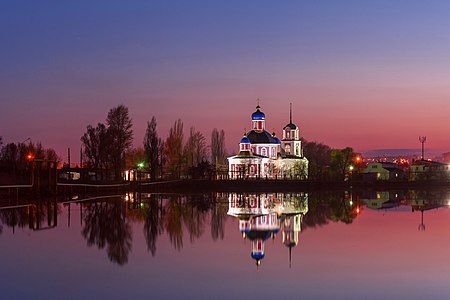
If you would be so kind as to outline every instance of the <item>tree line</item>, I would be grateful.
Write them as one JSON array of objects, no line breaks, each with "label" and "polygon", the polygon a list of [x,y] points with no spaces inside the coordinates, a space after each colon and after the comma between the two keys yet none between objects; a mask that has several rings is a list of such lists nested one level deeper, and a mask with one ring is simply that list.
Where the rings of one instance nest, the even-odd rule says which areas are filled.
[{"label": "tree line", "polygon": [[361,154],[355,152],[352,147],[346,147],[342,149],[334,149],[327,145],[322,143],[303,140],[303,148],[304,156],[309,160],[308,169],[308,179],[317,181],[332,180],[344,180],[349,173],[351,166],[355,167],[355,171],[361,169],[362,165],[362,161],[358,163],[355,159]]},{"label": "tree line", "polygon": [[98,170],[98,179],[105,180],[112,179],[121,180],[123,171],[127,168],[138,168],[143,172],[149,172],[151,180],[166,178],[210,178],[218,172],[226,173],[226,165],[225,134],[223,130],[213,129],[211,133],[211,138],[209,146],[204,135],[194,127],[190,127],[189,134],[185,141],[184,124],[180,119],[176,120],[170,129],[168,135],[165,139],[159,136],[157,129],[157,121],[154,115],[148,123],[141,147],[133,148],[133,123],[127,107],[123,105],[119,105],[108,112],[105,123],[98,123],[95,127],[89,124],[81,139],[86,166]]},{"label": "tree line", "polygon": [[43,170],[47,170],[48,166],[45,162],[55,162],[57,165],[60,161],[60,159],[53,148],[45,148],[40,142],[34,143],[28,139],[23,142],[11,142],[3,145],[3,138],[0,136],[0,182],[5,183],[29,183],[30,177],[30,172],[32,167],[31,162],[34,160],[38,160],[44,163],[39,167]]}]

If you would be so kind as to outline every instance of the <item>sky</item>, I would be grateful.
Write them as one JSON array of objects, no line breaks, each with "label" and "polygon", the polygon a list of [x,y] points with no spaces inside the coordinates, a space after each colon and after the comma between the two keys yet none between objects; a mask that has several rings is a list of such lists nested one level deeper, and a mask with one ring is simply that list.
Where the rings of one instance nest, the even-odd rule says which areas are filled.
[{"label": "sky", "polygon": [[225,129],[228,150],[236,150],[244,129],[250,129],[250,118],[259,97],[266,120],[266,127],[280,136],[283,126],[289,122],[289,103],[293,102],[293,120],[300,128],[300,133],[306,140],[322,142],[336,148],[350,146],[359,151],[390,148],[419,148],[418,135],[427,135],[427,148],[450,151],[447,124],[450,108],[450,2],[446,1],[232,1],[36,1],[1,0],[0,7],[0,134],[6,142],[41,141],[45,147],[54,147],[65,161],[68,147],[78,150],[81,146],[80,138],[89,124],[103,123],[109,110],[120,104],[128,106],[134,125],[134,146],[141,146],[147,122],[156,116],[160,136],[164,138],[177,118],[183,121],[186,135],[192,125],[209,139],[212,128]]}]

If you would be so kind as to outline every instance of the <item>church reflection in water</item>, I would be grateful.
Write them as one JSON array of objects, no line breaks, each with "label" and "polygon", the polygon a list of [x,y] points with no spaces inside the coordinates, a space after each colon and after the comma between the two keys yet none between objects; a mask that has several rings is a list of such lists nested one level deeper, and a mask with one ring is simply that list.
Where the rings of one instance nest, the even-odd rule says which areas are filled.
[{"label": "church reflection in water", "polygon": [[229,195],[229,204],[228,215],[235,217],[239,219],[239,229],[244,239],[251,240],[251,256],[255,261],[258,267],[265,256],[265,242],[281,231],[282,237],[282,242],[289,250],[289,265],[291,265],[292,252],[292,248],[298,245],[299,239],[299,235],[303,218],[308,212],[308,193],[292,193],[288,194],[284,193],[258,194],[239,194],[233,193]]}]

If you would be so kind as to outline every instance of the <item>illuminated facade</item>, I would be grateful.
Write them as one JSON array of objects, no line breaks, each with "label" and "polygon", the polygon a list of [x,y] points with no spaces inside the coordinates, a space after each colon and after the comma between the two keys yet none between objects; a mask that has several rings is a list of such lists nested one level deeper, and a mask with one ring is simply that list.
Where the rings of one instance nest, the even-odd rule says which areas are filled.
[{"label": "illuminated facade", "polygon": [[265,130],[266,126],[265,122],[266,120],[265,115],[260,109],[259,104],[251,117],[252,130],[247,133],[245,133],[239,144],[239,154],[228,158],[229,166],[229,176],[231,179],[250,178],[285,178],[306,179],[308,175],[308,161],[303,155],[302,144],[299,129],[296,125],[292,123],[292,108],[290,111],[290,122],[283,129],[283,137],[281,141],[276,137],[275,131],[271,134]]}]

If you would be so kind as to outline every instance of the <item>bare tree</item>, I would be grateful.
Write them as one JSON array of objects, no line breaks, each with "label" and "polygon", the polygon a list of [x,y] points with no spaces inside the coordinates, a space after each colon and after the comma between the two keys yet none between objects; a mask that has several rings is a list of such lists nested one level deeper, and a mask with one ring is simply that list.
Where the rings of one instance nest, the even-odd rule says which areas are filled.
[{"label": "bare tree", "polygon": [[121,173],[125,167],[125,155],[127,151],[131,146],[133,140],[132,121],[129,115],[128,108],[123,105],[119,105],[119,106],[112,108],[109,112],[107,116],[106,122],[111,139],[111,161],[113,165],[115,173],[115,180],[121,178]]},{"label": "bare tree", "polygon": [[194,167],[206,159],[206,152],[205,139],[203,135],[192,126],[190,129],[190,134],[184,149],[184,154],[188,168]]},{"label": "bare tree", "polygon": [[225,134],[224,130],[220,130],[220,132],[218,129],[214,128],[211,134],[211,162],[216,165],[220,165],[225,164],[226,160],[225,138]]},{"label": "bare tree", "polygon": [[[85,134],[81,137],[81,142],[83,143],[84,153],[87,160],[88,164],[96,169],[102,169],[107,168],[109,157],[109,142],[110,140],[108,132],[105,125],[101,123],[98,123],[97,127],[93,127],[90,125],[87,126],[87,130]],[[103,171],[102,173],[102,180],[103,178]]]},{"label": "bare tree", "polygon": [[183,143],[184,136],[183,131],[183,123],[179,118],[174,124],[172,128],[170,129],[169,134],[166,140],[164,150],[165,148],[165,155],[168,171],[174,176],[180,178],[181,174]]}]

